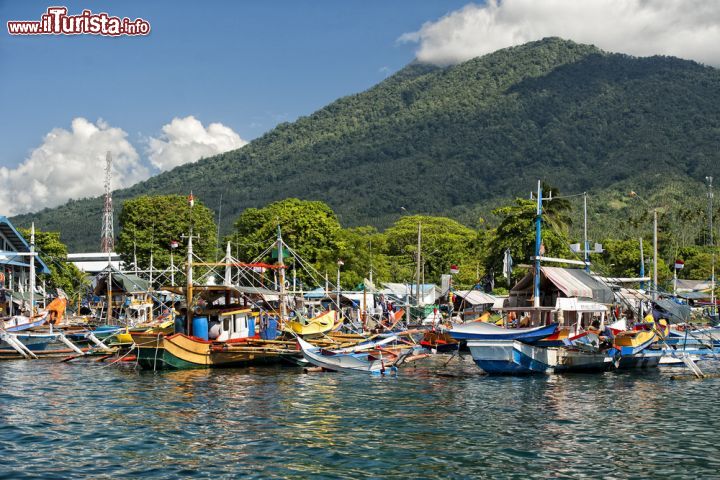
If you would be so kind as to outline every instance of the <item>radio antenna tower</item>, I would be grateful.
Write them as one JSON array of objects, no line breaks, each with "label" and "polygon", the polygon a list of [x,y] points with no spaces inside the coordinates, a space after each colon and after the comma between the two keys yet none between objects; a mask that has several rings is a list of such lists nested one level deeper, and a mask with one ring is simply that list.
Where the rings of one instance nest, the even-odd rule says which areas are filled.
[{"label": "radio antenna tower", "polygon": [[101,251],[104,253],[111,253],[114,249],[113,215],[113,212],[111,190],[111,180],[112,158],[111,154],[108,150],[106,157],[105,178],[104,184],[105,188],[102,231],[101,238]]}]

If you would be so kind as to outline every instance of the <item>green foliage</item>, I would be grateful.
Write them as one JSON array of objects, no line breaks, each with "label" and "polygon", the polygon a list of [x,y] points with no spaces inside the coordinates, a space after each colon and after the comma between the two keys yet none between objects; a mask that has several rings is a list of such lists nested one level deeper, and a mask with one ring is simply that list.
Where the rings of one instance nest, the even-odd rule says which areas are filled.
[{"label": "green foliage", "polygon": [[[537,208],[536,201],[532,200],[516,199],[514,205],[507,206],[496,209],[493,213],[502,219],[500,225],[493,231],[489,232],[488,245],[488,255],[486,259],[486,269],[494,272],[497,279],[502,273],[502,268],[505,250],[509,249],[515,264],[527,264],[531,263],[531,257],[535,255],[536,229],[535,225]],[[545,255],[553,257],[570,258],[569,245],[570,241],[562,227],[554,227],[553,225],[561,225],[566,213],[566,207],[561,204],[560,207],[549,208],[556,200],[551,200],[544,209],[547,214],[542,216],[542,244],[545,248]],[[515,271],[513,277],[522,276],[525,272]]]},{"label": "green foliage", "polygon": [[[320,272],[335,272],[339,253],[339,236],[341,227],[334,212],[324,202],[300,200],[296,198],[290,198],[272,203],[262,208],[250,208],[244,211],[234,223],[234,232],[229,239],[233,244],[239,257],[248,260],[255,259],[265,251],[276,238],[279,225],[284,242],[302,258]],[[269,251],[261,260],[272,261]],[[309,280],[305,274],[298,269],[303,281]]]},{"label": "green foliage", "polygon": [[[50,274],[39,274],[38,281],[46,281],[46,290],[50,293],[52,289],[59,288],[63,290],[71,300],[83,294],[89,282],[85,274],[74,265],[67,262],[67,248],[60,240],[60,232],[44,232],[36,230],[35,235],[35,246],[40,258],[49,268]],[[27,239],[30,239],[30,229],[20,229],[20,233]]]},{"label": "green foliage", "polygon": [[193,252],[199,257],[207,261],[214,261],[217,253],[217,228],[213,218],[213,212],[196,199],[191,208],[186,197],[181,195],[145,195],[124,202],[120,218],[121,229],[116,249],[126,264],[131,265],[136,254],[139,269],[149,269],[151,251],[153,258],[153,268],[161,270],[170,267],[171,241],[179,241],[179,246],[173,252],[176,267],[184,263],[187,256],[187,241],[181,238],[189,234],[192,224],[193,236],[200,236],[193,239]]},{"label": "green foliage", "polygon": [[392,275],[394,281],[411,281],[415,276],[415,271],[419,224],[422,235],[422,263],[426,280],[437,282],[442,274],[448,274],[452,265],[459,265],[461,273],[460,282],[469,279],[472,284],[475,274],[475,269],[472,265],[478,254],[477,232],[449,218],[414,215],[402,217],[391,227],[385,231],[388,255],[394,260],[395,270]]},{"label": "green foliage", "polygon": [[720,257],[720,250],[716,247],[692,246],[683,248],[678,251],[677,258],[683,260],[685,264],[683,269],[679,271],[679,276],[689,279],[698,280],[710,280],[712,276],[712,271],[713,265]]},{"label": "green foliage", "polygon": [[[205,203],[218,211],[223,197],[221,231],[229,234],[232,220],[248,208],[258,208],[288,196],[329,203],[345,226],[370,224],[381,229],[397,220],[401,204],[416,213],[449,215],[475,227],[480,215],[494,227],[498,224],[488,212],[524,192],[532,191],[538,178],[549,179],[568,193],[591,192],[591,238],[605,238],[610,231],[619,237],[647,235],[647,208],[625,198],[629,190],[637,190],[652,203],[654,199],[671,201],[669,249],[693,244],[702,233],[703,214],[697,215],[697,205],[682,199],[683,193],[702,198],[701,179],[706,175],[720,176],[720,164],[717,160],[717,134],[720,124],[720,70],[669,57],[638,58],[606,53],[587,45],[551,38],[503,50],[443,69],[414,63],[369,90],[337,100],[311,115],[279,126],[241,149],[182,166],[127,189],[114,192],[117,213],[125,200],[144,194],[201,192]],[[61,231],[63,240],[76,252],[98,249],[102,210],[101,198],[72,201],[60,207],[13,218],[15,225],[29,225],[32,220],[45,229]],[[683,184],[672,196],[666,186]],[[582,210],[575,208],[572,219],[575,226]],[[681,204],[691,209],[683,212],[675,208]],[[400,262],[394,268],[403,276]]]},{"label": "green foliage", "polygon": [[385,253],[387,249],[386,235],[380,233],[373,227],[366,226],[344,229],[339,232],[337,243],[339,249],[338,256],[344,262],[341,273],[341,283],[344,288],[353,288],[361,283],[366,278],[370,279],[370,270],[372,269],[374,283],[381,279],[386,281],[391,278],[390,267],[390,259]]}]

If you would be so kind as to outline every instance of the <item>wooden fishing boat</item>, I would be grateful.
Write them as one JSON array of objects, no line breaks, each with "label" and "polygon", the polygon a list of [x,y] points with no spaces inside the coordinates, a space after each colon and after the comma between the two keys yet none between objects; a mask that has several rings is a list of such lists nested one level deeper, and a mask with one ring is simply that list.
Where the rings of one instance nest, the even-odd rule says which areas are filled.
[{"label": "wooden fishing boat", "polygon": [[657,336],[654,331],[648,330],[633,330],[618,333],[615,337],[614,343],[620,354],[620,359],[618,368],[622,369],[639,368],[653,368],[658,366],[663,355],[662,351],[648,349],[657,340]]},{"label": "wooden fishing boat", "polygon": [[134,327],[127,327],[119,331],[115,336],[115,340],[112,344],[121,345],[133,345],[133,340],[132,333],[143,333],[154,334],[161,333],[167,335],[174,333],[174,318],[154,325],[142,325]]},{"label": "wooden fishing boat", "polygon": [[492,375],[520,375],[533,373],[533,371],[519,363],[515,362],[513,356],[515,340],[509,339],[502,340],[492,339],[469,339],[467,344],[474,361],[485,373]]},{"label": "wooden fishing boat", "polygon": [[605,349],[596,348],[590,349],[583,345],[576,346],[571,342],[561,347],[547,347],[528,344],[518,340],[468,340],[467,345],[476,364],[487,373],[493,375],[516,375],[538,373],[551,373],[598,372],[611,370],[617,367],[618,357],[618,352],[615,348]]},{"label": "wooden fishing boat", "polygon": [[447,330],[448,334],[453,338],[457,340],[520,340],[526,343],[531,343],[542,339],[555,333],[558,323],[552,323],[548,325],[526,328],[505,328],[494,324],[481,322],[473,322],[467,324],[455,325]]},{"label": "wooden fishing boat", "polygon": [[591,351],[570,347],[539,347],[515,341],[513,347],[513,361],[525,368],[536,373],[578,373],[601,372],[616,369],[618,360],[617,349],[610,349]]},{"label": "wooden fishing boat", "polygon": [[132,332],[132,337],[137,349],[137,363],[143,369],[152,370],[233,367],[279,363],[285,358],[296,356],[298,352],[291,342],[268,343],[267,341],[248,342],[250,341],[220,342],[206,340],[181,334],[166,336],[161,333],[156,334],[143,332],[136,333]]},{"label": "wooden fishing boat", "polygon": [[17,332],[34,328],[44,325],[47,322],[49,311],[43,311],[31,316],[17,315],[4,319],[0,319],[0,328],[8,332]]},{"label": "wooden fishing boat", "polygon": [[335,327],[337,316],[337,312],[334,310],[328,310],[313,318],[305,320],[301,319],[296,319],[288,322],[287,321],[283,330],[289,333],[294,333],[303,336],[318,335],[326,333],[330,331]]},{"label": "wooden fishing boat", "polygon": [[326,370],[350,373],[360,373],[384,375],[396,373],[398,365],[404,357],[412,353],[411,349],[398,353],[382,348],[373,348],[369,350],[349,352],[326,350],[311,344],[297,336],[297,340],[304,358],[310,363]]},{"label": "wooden fishing boat", "polygon": [[293,341],[262,340],[255,328],[255,323],[258,313],[247,309],[232,309],[228,311],[217,311],[208,324],[207,317],[195,317],[194,322],[194,336],[180,332],[170,335],[157,331],[130,332],[137,351],[137,360],[141,368],[151,370],[247,366],[261,364],[278,363],[289,357],[300,355]]},{"label": "wooden fishing boat", "polygon": [[653,330],[633,330],[618,333],[614,339],[614,344],[622,356],[628,356],[636,354],[649,347],[658,338]]},{"label": "wooden fishing boat", "polygon": [[453,352],[459,350],[460,346],[460,342],[452,337],[446,332],[441,332],[434,330],[424,332],[424,334],[420,342],[421,346],[429,350],[439,353]]}]

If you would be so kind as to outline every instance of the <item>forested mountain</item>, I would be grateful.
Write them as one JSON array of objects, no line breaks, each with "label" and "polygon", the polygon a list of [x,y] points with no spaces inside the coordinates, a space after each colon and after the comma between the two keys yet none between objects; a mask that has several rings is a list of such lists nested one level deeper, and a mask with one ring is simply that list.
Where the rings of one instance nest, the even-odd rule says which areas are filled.
[{"label": "forested mountain", "polygon": [[[309,116],[279,126],[241,149],[176,168],[113,195],[118,211],[123,200],[142,194],[194,193],[217,212],[222,198],[222,231],[228,231],[234,219],[247,207],[259,207],[275,200],[292,197],[325,201],[337,212],[344,226],[369,224],[385,228],[401,214],[401,207],[412,213],[449,215],[475,227],[479,217],[488,218],[491,205],[516,196],[526,196],[540,178],[567,193],[589,191],[603,202],[592,207],[594,228],[607,230],[631,205],[621,198],[624,191],[636,190],[652,202],[659,199],[652,193],[672,189],[680,203],[688,192],[702,201],[701,182],[706,175],[720,176],[718,141],[720,133],[720,71],[689,61],[668,57],[639,58],[603,52],[594,47],[554,38],[506,49],[453,66],[442,68],[413,63],[369,90],[340,99]],[[59,230],[72,251],[97,250],[103,201],[97,198],[72,201],[63,206],[13,218],[14,223],[25,227],[33,219],[42,230]]]}]

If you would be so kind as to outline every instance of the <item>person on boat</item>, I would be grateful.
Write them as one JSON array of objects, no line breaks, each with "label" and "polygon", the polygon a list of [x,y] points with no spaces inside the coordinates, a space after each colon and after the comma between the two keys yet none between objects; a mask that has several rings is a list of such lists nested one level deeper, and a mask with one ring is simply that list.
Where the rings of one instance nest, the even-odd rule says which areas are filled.
[{"label": "person on boat", "polygon": [[602,333],[600,328],[600,324],[599,320],[596,319],[592,321],[592,323],[588,326],[587,330],[589,333],[593,333],[598,335],[598,336]]},{"label": "person on boat", "polygon": [[529,314],[525,314],[520,320],[519,324],[519,328],[526,328],[530,326],[530,324],[531,318]]},{"label": "person on boat", "polygon": [[614,336],[611,330],[608,326],[601,324],[600,320],[596,319],[590,324],[587,330],[589,333],[593,333],[598,335],[601,345],[610,346],[614,341]]}]

